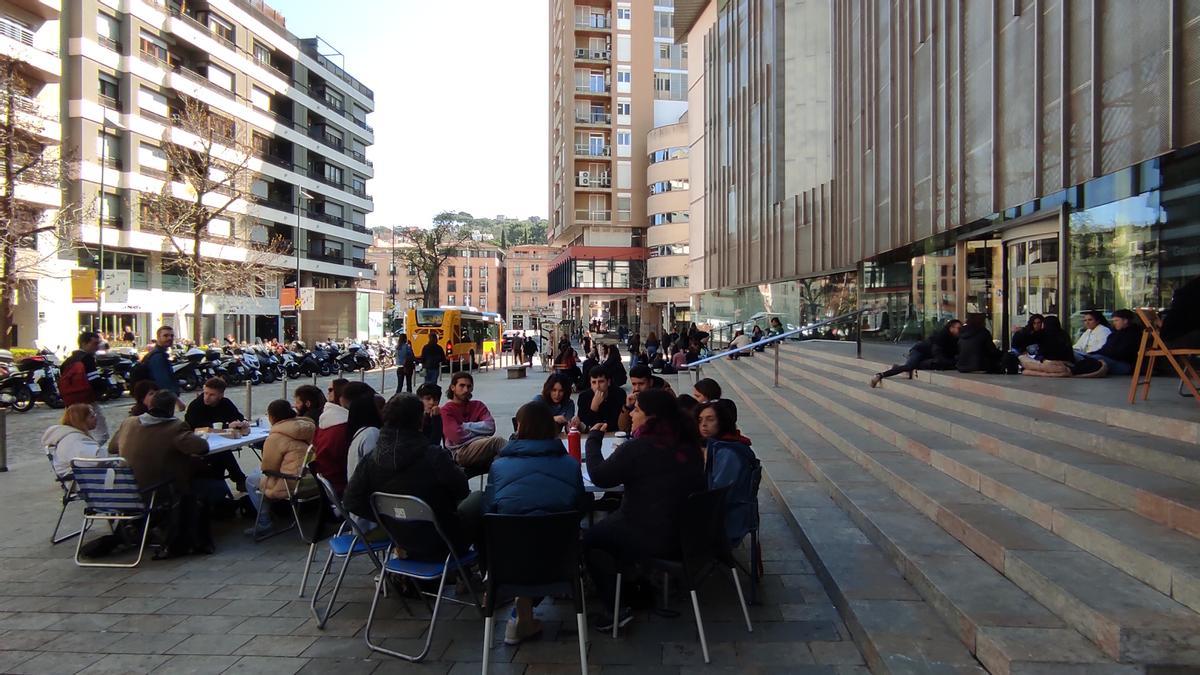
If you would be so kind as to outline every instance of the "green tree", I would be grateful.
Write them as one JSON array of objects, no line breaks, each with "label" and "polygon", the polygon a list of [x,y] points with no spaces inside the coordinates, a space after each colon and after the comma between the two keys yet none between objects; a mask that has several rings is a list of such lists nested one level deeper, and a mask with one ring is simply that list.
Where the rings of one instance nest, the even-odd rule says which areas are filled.
[{"label": "green tree", "polygon": [[398,247],[397,258],[416,270],[416,278],[422,293],[424,306],[435,307],[439,304],[439,273],[446,260],[464,248],[471,248],[473,244],[470,213],[445,211],[436,215],[429,227],[406,227],[396,229]]}]

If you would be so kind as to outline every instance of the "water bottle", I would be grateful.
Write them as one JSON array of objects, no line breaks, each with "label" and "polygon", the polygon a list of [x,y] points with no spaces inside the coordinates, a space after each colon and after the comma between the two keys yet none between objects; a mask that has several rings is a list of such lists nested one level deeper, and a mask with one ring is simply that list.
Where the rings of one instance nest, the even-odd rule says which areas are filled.
[{"label": "water bottle", "polygon": [[568,432],[567,438],[568,442],[568,453],[578,461],[582,463],[581,436],[579,429],[573,426]]}]

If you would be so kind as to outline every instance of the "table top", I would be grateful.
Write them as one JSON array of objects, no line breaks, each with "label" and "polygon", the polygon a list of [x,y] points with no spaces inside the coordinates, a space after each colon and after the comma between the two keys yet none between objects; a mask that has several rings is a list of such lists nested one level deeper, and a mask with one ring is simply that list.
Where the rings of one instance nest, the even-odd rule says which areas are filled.
[{"label": "table top", "polygon": [[206,437],[209,447],[209,454],[231,451],[262,440],[266,439],[269,434],[269,429],[262,427],[251,427],[248,435],[230,438],[222,435],[210,433]]}]

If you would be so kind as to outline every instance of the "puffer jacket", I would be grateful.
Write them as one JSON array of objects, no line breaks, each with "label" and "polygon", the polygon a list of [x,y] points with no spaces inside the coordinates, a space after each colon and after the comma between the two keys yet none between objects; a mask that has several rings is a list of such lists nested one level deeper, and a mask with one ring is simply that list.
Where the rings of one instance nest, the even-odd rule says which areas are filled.
[{"label": "puffer jacket", "polygon": [[483,500],[483,512],[516,515],[555,513],[578,509],[585,494],[579,462],[567,454],[561,439],[534,440],[518,439],[509,442],[501,450],[491,466],[489,481]]},{"label": "puffer jacket", "polygon": [[47,428],[43,434],[41,441],[43,446],[54,448],[52,461],[55,472],[60,477],[64,477],[72,473],[70,461],[75,458],[92,458],[100,456],[101,447],[93,437],[74,427],[66,425],[54,425]]},{"label": "puffer jacket", "polygon": [[[307,449],[313,438],[317,426],[307,417],[296,417],[277,422],[271,427],[269,435],[264,444],[262,455],[262,469],[290,475],[299,475],[302,469]],[[260,490],[268,499],[288,499],[288,488],[284,479],[264,475],[260,484]]]},{"label": "puffer jacket", "polygon": [[328,403],[321,413],[313,440],[315,455],[314,463],[318,472],[329,481],[339,495],[344,491],[348,481],[347,458],[350,442],[347,425],[348,411],[340,406]]}]

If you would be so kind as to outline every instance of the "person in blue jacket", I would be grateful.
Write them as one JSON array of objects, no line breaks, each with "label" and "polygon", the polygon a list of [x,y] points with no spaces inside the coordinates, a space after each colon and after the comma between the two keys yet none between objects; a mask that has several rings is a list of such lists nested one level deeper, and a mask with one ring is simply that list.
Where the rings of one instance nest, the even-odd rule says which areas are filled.
[{"label": "person in blue jacket", "polygon": [[[550,407],[537,401],[524,404],[517,412],[515,438],[502,448],[490,468],[488,485],[482,499],[482,512],[516,515],[534,515],[583,510],[588,502],[582,479],[580,463],[568,454],[562,441],[557,438],[558,428]],[[543,625],[533,615],[533,599],[519,596],[516,601],[515,618],[508,621],[505,633],[505,644],[515,645],[540,633]]]},{"label": "person in blue jacket", "polygon": [[178,394],[181,389],[169,359],[169,351],[173,345],[174,339],[174,329],[169,326],[163,326],[158,328],[156,332],[155,346],[143,359],[148,376],[157,384],[159,389]]}]

